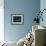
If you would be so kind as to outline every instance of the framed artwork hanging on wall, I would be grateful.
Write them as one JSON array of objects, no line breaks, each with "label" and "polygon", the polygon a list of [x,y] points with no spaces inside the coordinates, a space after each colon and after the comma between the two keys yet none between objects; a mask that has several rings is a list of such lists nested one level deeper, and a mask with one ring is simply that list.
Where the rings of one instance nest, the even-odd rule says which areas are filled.
[{"label": "framed artwork hanging on wall", "polygon": [[11,24],[14,24],[19,25],[20,23],[20,25],[24,24],[24,14],[11,14]]}]

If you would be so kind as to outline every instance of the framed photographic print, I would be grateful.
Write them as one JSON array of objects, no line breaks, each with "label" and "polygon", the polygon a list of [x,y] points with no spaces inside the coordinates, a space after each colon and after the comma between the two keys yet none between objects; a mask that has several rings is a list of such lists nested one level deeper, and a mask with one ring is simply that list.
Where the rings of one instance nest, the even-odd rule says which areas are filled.
[{"label": "framed photographic print", "polygon": [[12,14],[11,21],[12,24],[24,24],[24,14]]}]

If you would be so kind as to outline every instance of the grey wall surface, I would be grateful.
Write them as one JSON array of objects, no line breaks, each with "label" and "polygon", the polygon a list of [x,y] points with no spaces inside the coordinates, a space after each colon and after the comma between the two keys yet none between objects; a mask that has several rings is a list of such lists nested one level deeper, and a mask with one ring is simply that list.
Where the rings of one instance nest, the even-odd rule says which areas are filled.
[{"label": "grey wall surface", "polygon": [[[31,32],[32,27],[32,23],[34,22],[32,22],[34,18],[34,17],[38,16],[36,14],[36,12],[38,12],[40,8],[40,0],[4,0],[5,3],[4,4],[5,8],[4,6],[5,10],[4,8],[4,34],[5,38],[4,36],[5,40],[10,41],[17,41],[21,38],[25,36],[30,30]],[[24,25],[12,25],[11,22],[11,14],[24,14]]]},{"label": "grey wall surface", "polygon": [[[42,17],[43,17],[43,23],[41,20],[40,25],[41,25],[46,27],[46,10],[44,10]],[[42,11],[44,9],[46,9],[46,0],[41,0],[40,3],[40,10]]]},{"label": "grey wall surface", "polygon": [[[44,22],[40,21],[40,25],[44,26],[45,28],[46,26],[46,10],[43,12],[42,18],[43,16],[43,21]],[[41,10],[46,9],[46,4],[46,0],[41,0],[40,3],[40,10],[43,11]],[[45,43],[46,45],[46,41],[45,39]],[[46,37],[45,36],[45,38],[46,38]]]}]

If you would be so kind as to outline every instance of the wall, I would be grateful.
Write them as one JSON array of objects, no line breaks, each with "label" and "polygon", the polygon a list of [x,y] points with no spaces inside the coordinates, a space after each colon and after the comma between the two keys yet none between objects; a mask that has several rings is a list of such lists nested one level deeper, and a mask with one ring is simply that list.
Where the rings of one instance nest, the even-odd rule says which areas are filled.
[{"label": "wall", "polygon": [[[43,13],[42,17],[43,17],[43,22],[42,21],[40,21],[40,25],[42,25],[43,26],[46,27],[46,10]],[[46,9],[46,0],[40,0],[40,9],[42,11],[43,9]],[[46,44],[46,40],[45,40],[45,44]],[[45,35],[46,36],[46,35]],[[46,39],[46,38],[45,39]]]},{"label": "wall", "polygon": [[[41,20],[40,25],[46,26],[46,19],[45,21],[46,17],[46,10],[44,11],[42,16],[44,20],[43,19],[43,23]],[[45,7],[46,3],[46,0],[41,0],[40,3],[40,7],[41,11],[44,9],[46,9],[46,5]]]},{"label": "wall", "polygon": [[4,0],[0,0],[0,42],[4,41]]},{"label": "wall", "polygon": [[[21,38],[25,36],[30,30],[31,32],[32,26],[32,25],[34,17],[38,16],[36,14],[36,12],[38,12],[40,8],[40,0],[4,0],[4,6],[5,4],[4,9],[5,7],[4,12],[4,30],[5,40],[10,41],[17,41]],[[22,14],[24,14],[24,25],[12,25],[11,22],[11,14],[19,14],[17,13]]]}]

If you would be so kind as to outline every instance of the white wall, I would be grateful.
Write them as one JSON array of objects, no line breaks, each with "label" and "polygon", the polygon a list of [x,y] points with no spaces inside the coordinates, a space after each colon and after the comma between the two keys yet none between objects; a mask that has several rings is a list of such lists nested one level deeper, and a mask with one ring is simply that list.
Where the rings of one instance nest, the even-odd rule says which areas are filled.
[{"label": "white wall", "polygon": [[4,0],[0,0],[0,42],[4,41]]}]

